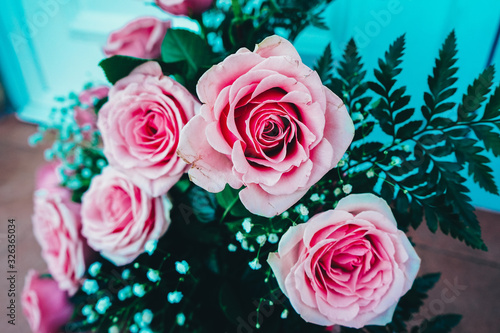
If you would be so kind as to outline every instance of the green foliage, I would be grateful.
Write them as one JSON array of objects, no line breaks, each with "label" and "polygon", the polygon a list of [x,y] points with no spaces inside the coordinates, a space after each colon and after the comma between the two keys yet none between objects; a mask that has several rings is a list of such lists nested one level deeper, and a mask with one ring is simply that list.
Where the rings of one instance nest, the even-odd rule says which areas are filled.
[{"label": "green foliage", "polygon": [[105,59],[100,62],[99,65],[103,70],[108,80],[111,84],[115,84],[119,80],[129,75],[132,70],[143,63],[147,62],[147,60],[125,56],[117,55]]},{"label": "green foliage", "polygon": [[[129,75],[135,68],[151,60],[147,59],[142,59],[126,56],[116,55],[105,59],[100,62],[99,65],[103,70],[105,74],[108,81],[112,84],[114,84],[121,79]],[[165,74],[175,74],[181,69],[178,63],[168,63],[157,61]]]},{"label": "green foliage", "polygon": [[325,49],[322,55],[318,60],[313,68],[318,74],[322,81],[325,85],[329,83],[332,78],[333,64],[333,58],[330,44],[328,44]]},{"label": "green foliage", "polygon": [[433,75],[428,77],[428,84],[430,89],[430,93],[424,93],[425,106],[422,107],[422,113],[425,119],[431,122],[432,127],[448,120],[447,118],[435,117],[442,113],[451,110],[456,104],[452,102],[443,102],[455,94],[456,88],[451,87],[457,80],[455,75],[458,70],[458,67],[453,67],[457,60],[456,56],[457,52],[457,47],[455,34],[453,30],[446,39],[439,53],[439,57],[436,59],[435,66],[433,70]]},{"label": "green foliage", "polygon": [[161,57],[162,61],[168,64],[173,63],[183,64],[184,72],[181,73],[189,80],[194,78],[200,69],[208,69],[212,64],[212,60],[213,56],[209,46],[206,41],[197,34],[191,31],[182,29],[169,29],[162,43],[161,50]]},{"label": "green foliage", "polygon": [[[406,93],[406,87],[399,85],[397,79],[402,70],[402,60],[405,47],[404,36],[399,37],[380,60],[374,74],[376,81],[366,82],[361,58],[353,41],[348,43],[336,75],[329,76],[332,70],[327,61],[330,56],[327,49],[320,59],[316,68],[322,77],[326,77],[332,90],[342,97],[353,118],[356,130],[354,141],[348,152],[350,158],[337,174],[345,173],[347,177],[337,179],[358,186],[353,192],[374,192],[389,202],[397,219],[399,228],[406,231],[410,227],[417,228],[424,217],[430,230],[435,233],[439,229],[443,232],[461,240],[471,247],[487,250],[482,240],[480,228],[468,195],[469,189],[464,186],[463,170],[486,191],[498,194],[498,188],[495,184],[489,158],[484,153],[487,149],[496,156],[500,156],[500,91],[498,87],[491,93],[494,71],[492,67],[487,67],[468,88],[457,106],[451,99],[455,93],[457,51],[455,35],[453,31],[446,39],[436,60],[432,75],[428,77],[429,91],[424,94],[425,105],[421,107],[423,119],[419,119],[415,109],[410,106],[410,98]],[[378,128],[389,136],[388,140],[374,141],[366,137]],[[378,178],[374,185],[365,174],[369,172]],[[371,98],[364,95],[368,86],[375,101],[371,103]]]},{"label": "green foliage", "polygon": [[229,214],[233,216],[238,217],[249,216],[250,214],[246,208],[243,205],[239,199],[239,190],[235,190],[227,184],[223,191],[216,194],[216,198],[219,205],[224,209],[223,218],[224,218]]},{"label": "green foliage", "polygon": [[396,124],[401,124],[410,119],[414,113],[414,109],[410,108],[402,109],[408,106],[411,96],[405,95],[406,87],[395,88],[396,78],[402,71],[401,66],[403,54],[405,47],[405,39],[404,35],[397,39],[389,48],[385,55],[384,59],[379,59],[379,69],[374,70],[374,74],[378,82],[368,82],[369,88],[377,94],[381,96],[379,103],[371,111],[372,115],[377,119],[382,130],[387,134],[395,138],[407,138],[412,136],[422,125],[422,121],[416,120],[410,122],[403,125],[396,131]]}]

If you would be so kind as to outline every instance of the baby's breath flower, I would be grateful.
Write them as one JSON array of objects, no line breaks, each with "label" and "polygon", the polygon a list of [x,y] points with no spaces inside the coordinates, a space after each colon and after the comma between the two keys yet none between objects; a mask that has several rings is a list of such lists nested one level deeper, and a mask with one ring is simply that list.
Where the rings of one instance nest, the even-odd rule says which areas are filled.
[{"label": "baby's breath flower", "polygon": [[302,216],[307,216],[309,214],[309,210],[308,209],[305,205],[301,204],[297,206],[298,208],[298,213],[299,211]]},{"label": "baby's breath flower", "polygon": [[272,233],[268,235],[268,242],[272,244],[274,244],[278,242],[279,241],[279,237],[276,234]]},{"label": "baby's breath flower", "polygon": [[131,297],[132,297],[133,293],[131,285],[127,286],[118,291],[118,292],[117,296],[120,301],[123,301]]},{"label": "baby's breath flower", "polygon": [[91,170],[87,168],[83,168],[81,172],[82,176],[82,177],[87,178],[87,179],[92,177],[92,172]]},{"label": "baby's breath flower", "polygon": [[147,277],[151,282],[155,283],[161,280],[160,276],[159,271],[153,269],[149,269],[147,273]]},{"label": "baby's breath flower", "polygon": [[96,165],[99,166],[97,167],[101,169],[104,168],[107,164],[107,163],[104,159],[101,159],[97,160]]},{"label": "baby's breath flower", "polygon": [[168,293],[167,298],[168,302],[172,304],[178,303],[182,300],[183,296],[182,292],[178,291],[176,291]]},{"label": "baby's breath flower", "polygon": [[97,313],[92,311],[89,315],[88,317],[87,315],[87,322],[91,324],[96,322],[97,321],[99,317]]},{"label": "baby's breath flower", "polygon": [[153,312],[151,310],[147,309],[144,309],[142,313],[142,320],[145,324],[149,325],[152,322],[153,318]]},{"label": "baby's breath flower", "polygon": [[156,250],[158,241],[156,240],[148,240],[146,243],[144,248],[146,253],[147,252],[150,255],[152,255],[154,252]]},{"label": "baby's breath flower", "polygon": [[188,263],[184,260],[180,262],[178,261],[175,263],[176,267],[175,267],[177,272],[180,274],[184,275],[185,274],[188,272],[190,267],[189,267]]},{"label": "baby's breath flower", "polygon": [[236,252],[237,248],[236,245],[232,244],[229,244],[228,247],[228,251],[231,252]]},{"label": "baby's breath flower", "polygon": [[111,305],[110,298],[107,296],[105,296],[97,301],[95,308],[98,313],[100,314],[104,314]]},{"label": "baby's breath flower", "polygon": [[389,163],[393,166],[399,166],[402,162],[400,158],[396,156],[393,156],[391,160],[391,163]]},{"label": "baby's breath flower", "polygon": [[110,327],[109,326],[108,333],[120,333],[120,331],[118,327],[119,326],[114,325]]},{"label": "baby's breath flower", "polygon": [[367,178],[373,178],[375,176],[375,172],[371,169],[367,171],[366,174]]},{"label": "baby's breath flower", "polygon": [[82,290],[87,294],[90,295],[96,293],[99,289],[99,287],[97,281],[90,279],[86,279],[88,280],[85,280],[82,286]]},{"label": "baby's breath flower", "polygon": [[352,191],[352,185],[348,184],[347,184],[342,187],[342,191],[346,194],[350,194]]},{"label": "baby's breath flower", "polygon": [[310,200],[314,202],[319,201],[320,199],[320,198],[319,194],[315,193],[311,195]]},{"label": "baby's breath flower", "polygon": [[94,263],[90,265],[88,270],[89,274],[93,277],[96,277],[100,272],[102,265],[100,262],[94,262]]},{"label": "baby's breath flower", "polygon": [[248,233],[252,230],[253,224],[251,222],[251,218],[245,218],[242,224],[243,228],[247,234]]},{"label": "baby's breath flower", "polygon": [[130,270],[128,269],[124,269],[122,272],[121,277],[122,275],[122,279],[126,280],[129,279],[130,275]]},{"label": "baby's breath flower", "polygon": [[288,316],[288,310],[286,309],[285,308],[281,314],[281,318],[283,319],[286,319]]},{"label": "baby's breath flower", "polygon": [[83,307],[81,311],[84,316],[89,316],[91,314],[92,310],[92,305],[88,304],[84,306]]},{"label": "baby's breath flower", "polygon": [[256,258],[250,262],[249,263],[250,268],[254,270],[258,270],[262,267],[260,263],[259,262],[258,258]]},{"label": "baby's breath flower", "polygon": [[176,321],[179,326],[183,326],[185,322],[185,315],[182,313],[178,313],[176,317]]},{"label": "baby's breath flower", "polygon": [[267,239],[266,235],[260,235],[256,238],[257,244],[258,242],[261,246],[264,245]]},{"label": "baby's breath flower", "polygon": [[142,297],[144,296],[146,292],[145,291],[144,285],[137,283],[136,282],[133,286],[133,294],[138,297]]}]

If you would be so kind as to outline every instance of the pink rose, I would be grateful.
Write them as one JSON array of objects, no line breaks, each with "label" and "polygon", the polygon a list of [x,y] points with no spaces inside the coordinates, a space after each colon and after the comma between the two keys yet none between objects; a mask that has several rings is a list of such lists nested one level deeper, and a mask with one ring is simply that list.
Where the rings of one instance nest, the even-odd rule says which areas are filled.
[{"label": "pink rose", "polygon": [[83,105],[93,107],[97,101],[98,101],[104,98],[108,95],[110,89],[108,86],[104,85],[98,85],[100,86],[95,86],[88,89],[84,90],[79,94],[78,98],[79,100]]},{"label": "pink rose", "polygon": [[194,116],[199,104],[195,99],[183,86],[172,79],[163,75],[159,64],[155,62],[148,62],[139,66],[128,76],[118,81],[109,93],[109,100],[101,109],[99,113],[98,124],[102,136],[104,147],[104,153],[111,165],[124,173],[139,187],[155,197],[164,194],[177,182],[187,169],[188,165],[176,155],[180,132],[183,126]]},{"label": "pink rose", "polygon": [[155,0],[157,5],[162,9],[167,12],[176,15],[198,15],[202,13],[212,6],[213,0]]},{"label": "pink rose", "polygon": [[[36,190],[41,189],[52,190],[56,190],[60,189],[66,192],[64,188],[60,187],[62,180],[57,169],[61,166],[61,162],[50,162],[52,163],[47,163],[38,168],[36,172],[35,187]],[[69,190],[67,193],[69,194]]]},{"label": "pink rose", "polygon": [[[109,87],[102,85],[103,86],[98,86],[82,91],[78,97],[81,105],[74,108],[74,117],[77,124],[81,127],[86,126],[90,126],[91,131],[96,129],[97,117],[95,110],[95,104],[100,100],[106,97],[109,91]],[[91,139],[87,135],[87,139]]]},{"label": "pink rose", "polygon": [[58,179],[55,172],[56,164],[49,164],[38,171],[37,188],[34,197],[34,213],[32,218],[34,235],[42,249],[42,256],[46,262],[50,273],[59,284],[59,288],[66,291],[71,295],[75,293],[79,287],[81,279],[85,272],[86,266],[92,254],[81,234],[81,224],[80,209],[81,205],[71,201],[71,193],[68,189],[58,186]]},{"label": "pink rose", "polygon": [[166,231],[170,224],[169,207],[170,202],[164,197],[152,197],[134,185],[125,175],[111,167],[106,167],[101,174],[94,177],[89,188],[82,198],[82,219],[83,227],[82,232],[88,240],[88,245],[119,267],[131,262],[144,251],[144,247],[147,241],[159,239]]},{"label": "pink rose", "polygon": [[221,192],[227,184],[236,189],[245,186],[239,195],[243,204],[250,212],[269,217],[282,213],[301,198],[316,182],[337,164],[352,141],[354,130],[353,124],[341,99],[323,85],[317,73],[304,65],[292,44],[280,36],[267,37],[253,52],[243,48],[206,72],[200,79],[197,86],[198,95],[202,103],[201,114],[194,117],[182,131],[178,152],[183,159],[192,164],[189,174],[193,182],[210,192]]},{"label": "pink rose", "polygon": [[355,194],[340,200],[336,208],[316,215],[306,223],[291,227],[282,237],[277,253],[270,253],[268,261],[284,294],[288,297],[295,310],[308,322],[320,325],[339,325],[358,328],[368,325],[385,325],[391,321],[398,301],[412,286],[420,265],[420,260],[405,234],[399,230],[391,210],[384,200],[371,194]]},{"label": "pink rose", "polygon": [[68,300],[68,294],[59,288],[57,282],[49,278],[40,278],[35,270],[31,270],[26,274],[25,282],[21,297],[21,302],[23,311],[33,333],[49,333],[64,332],[63,327],[71,318],[73,311],[73,306]]},{"label": "pink rose", "polygon": [[122,55],[140,58],[150,59],[159,57],[161,53],[161,45],[167,31],[171,26],[171,21],[162,21],[153,17],[143,17],[130,22],[122,28],[111,33],[104,48],[104,52],[107,56]]}]

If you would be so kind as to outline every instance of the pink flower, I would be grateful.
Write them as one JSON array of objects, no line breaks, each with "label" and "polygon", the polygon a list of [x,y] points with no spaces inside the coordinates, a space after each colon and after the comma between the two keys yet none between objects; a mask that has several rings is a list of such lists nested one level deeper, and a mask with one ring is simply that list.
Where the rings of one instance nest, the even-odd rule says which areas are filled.
[{"label": "pink flower", "polygon": [[284,294],[288,297],[295,310],[308,322],[320,325],[339,325],[359,328],[368,325],[385,325],[390,322],[399,299],[410,289],[420,266],[420,260],[405,234],[399,230],[391,210],[384,200],[371,194],[355,194],[340,200],[336,208],[316,215],[306,223],[291,227],[282,237],[277,253],[270,253],[268,261]]},{"label": "pink flower", "polygon": [[32,218],[34,235],[42,249],[42,256],[46,262],[50,272],[59,285],[60,289],[67,291],[71,295],[75,293],[79,287],[81,279],[85,273],[86,265],[91,256],[91,252],[81,234],[81,224],[80,209],[81,205],[71,201],[71,192],[65,188],[57,186],[58,180],[55,170],[56,164],[49,164],[38,171],[37,188],[34,197],[34,213]]},{"label": "pink flower", "polygon": [[91,130],[95,130],[97,125],[97,116],[95,110],[95,106],[96,102],[107,96],[109,91],[109,87],[102,85],[103,86],[98,86],[82,91],[79,96],[79,100],[81,105],[74,108],[74,117],[76,122],[80,127],[89,126]]},{"label": "pink flower", "polygon": [[56,190],[60,189],[68,194],[70,194],[64,188],[60,187],[62,180],[57,169],[61,166],[61,162],[50,162],[52,163],[47,163],[38,168],[36,172],[35,187],[36,190],[41,189],[52,190]]},{"label": "pink flower", "polygon": [[78,98],[81,103],[86,106],[94,106],[97,101],[104,98],[108,95],[110,89],[108,86],[104,85],[100,85],[98,86],[92,87],[88,89],[84,90],[79,94]]},{"label": "pink flower", "polygon": [[296,202],[323,176],[337,164],[352,141],[354,130],[353,124],[341,99],[323,85],[317,73],[304,65],[292,44],[283,38],[274,36],[266,38],[253,52],[243,48],[206,72],[200,79],[197,86],[198,96],[203,103],[200,115],[195,116],[182,131],[178,152],[183,159],[192,164],[189,174],[193,182],[210,192],[221,192],[227,184],[236,189],[245,186],[239,195],[244,206],[252,213],[270,217],[281,213]]},{"label": "pink flower", "polygon": [[122,55],[140,58],[150,59],[159,57],[161,52],[161,45],[167,31],[171,26],[171,21],[162,21],[153,17],[143,17],[130,22],[122,28],[111,33],[104,48],[104,52],[107,56]]},{"label": "pink flower", "polygon": [[148,62],[139,66],[128,76],[117,82],[109,94],[109,100],[99,111],[98,126],[101,132],[104,146],[104,153],[111,165],[126,174],[132,182],[151,195],[158,196],[167,192],[180,178],[188,168],[187,164],[176,155],[180,132],[183,126],[194,116],[199,104],[195,99],[183,86],[172,79],[163,75],[159,64],[155,62]]},{"label": "pink flower", "polygon": [[162,9],[167,12],[176,15],[198,15],[202,13],[212,6],[213,0],[155,0],[157,5]]},{"label": "pink flower", "polygon": [[68,300],[68,294],[59,288],[57,282],[49,278],[40,278],[35,270],[31,270],[26,274],[25,282],[21,297],[21,302],[23,311],[33,333],[49,333],[64,332],[63,327],[71,318],[73,311],[73,306]]},{"label": "pink flower", "polygon": [[125,175],[111,167],[106,167],[101,174],[93,178],[90,187],[82,198],[82,215],[83,227],[82,232],[88,240],[88,245],[119,267],[131,262],[144,251],[144,246],[148,240],[155,240],[161,237],[170,225],[169,208],[170,203],[166,197],[152,197],[134,185]]}]

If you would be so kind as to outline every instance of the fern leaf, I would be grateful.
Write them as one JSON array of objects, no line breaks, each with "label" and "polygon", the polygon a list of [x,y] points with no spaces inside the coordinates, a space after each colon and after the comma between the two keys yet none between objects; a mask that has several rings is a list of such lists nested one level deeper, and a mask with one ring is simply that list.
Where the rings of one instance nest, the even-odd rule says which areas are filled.
[{"label": "fern leaf", "polygon": [[453,30],[448,36],[439,52],[439,56],[436,60],[433,70],[433,75],[428,77],[428,82],[430,93],[425,93],[424,96],[425,105],[422,109],[424,117],[429,121],[437,114],[450,110],[454,107],[454,103],[441,104],[446,100],[453,96],[456,90],[451,87],[456,81],[458,79],[454,76],[459,68],[453,67],[457,60],[456,56],[457,52],[457,47],[455,34]]},{"label": "fern leaf", "polygon": [[458,115],[458,121],[470,121],[474,120],[477,116],[477,111],[481,106],[481,105],[486,99],[487,94],[488,94],[493,83],[494,71],[494,66],[489,66],[480,74],[478,78],[474,80],[473,84],[468,87],[467,93],[463,95],[462,102],[458,107],[457,111]]},{"label": "fern leaf", "polygon": [[332,45],[328,44],[325,49],[322,55],[318,60],[317,62],[313,68],[318,74],[325,85],[329,82],[330,82],[332,74],[333,66],[333,59],[332,55],[331,46]]}]

